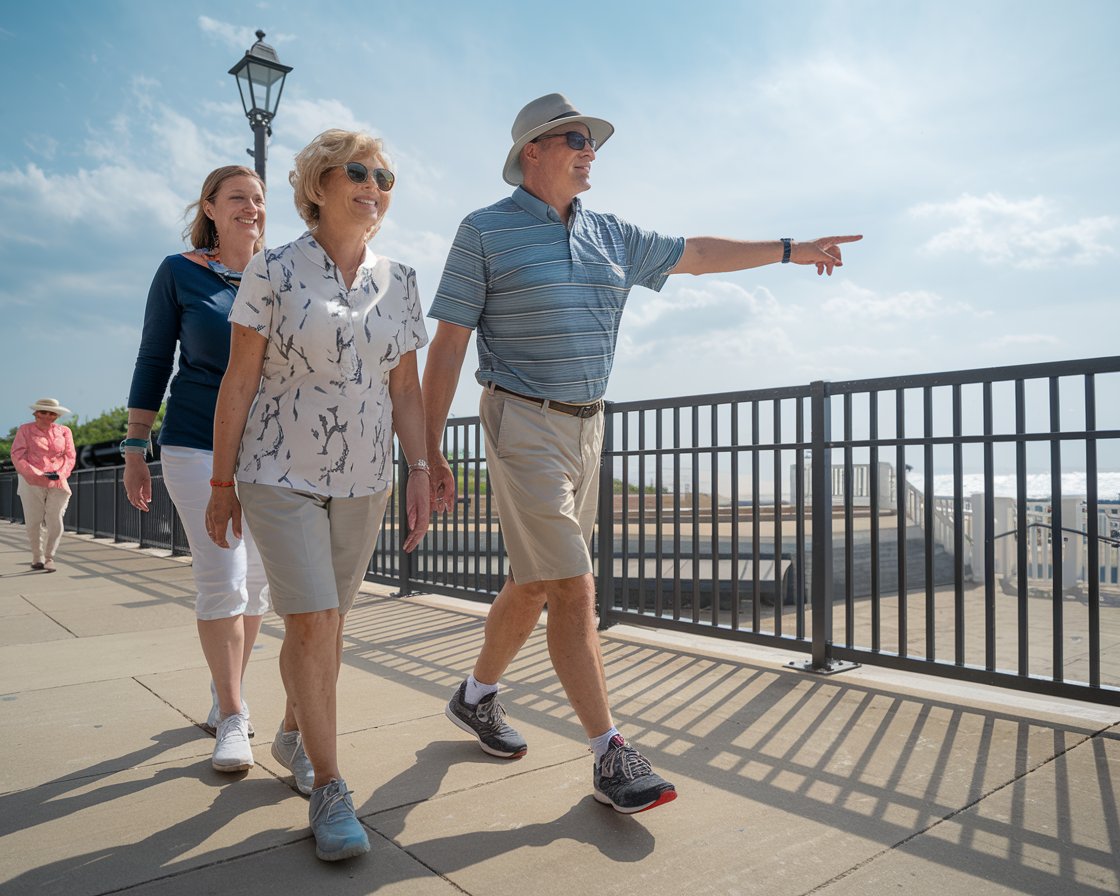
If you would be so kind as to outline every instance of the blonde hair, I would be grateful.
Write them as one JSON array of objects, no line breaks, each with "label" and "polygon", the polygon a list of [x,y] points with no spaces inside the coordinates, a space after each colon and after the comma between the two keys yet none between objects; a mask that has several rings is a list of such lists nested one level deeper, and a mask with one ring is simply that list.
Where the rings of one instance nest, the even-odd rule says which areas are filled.
[{"label": "blonde hair", "polygon": [[[336,129],[328,129],[317,136],[294,157],[295,167],[289,172],[289,182],[293,188],[295,207],[310,231],[314,231],[319,223],[322,198],[321,187],[323,178],[330,170],[343,166],[361,156],[372,155],[379,166],[393,170],[391,160],[385,150],[383,141],[366,133]],[[391,201],[391,193],[382,193],[381,216],[366,233],[365,240],[371,239],[380,228]]]},{"label": "blonde hair", "polygon": [[[264,193],[265,184],[256,171],[245,166],[237,165],[229,165],[215,169],[209,173],[202,184],[199,199],[187,206],[183,217],[189,217],[194,211],[194,217],[182,233],[183,240],[194,249],[212,249],[219,243],[215,222],[206,215],[203,206],[203,202],[213,202],[222,184],[228,179],[238,176],[248,176],[257,181]],[[254,253],[263,249],[264,239],[263,232],[254,245]]]}]

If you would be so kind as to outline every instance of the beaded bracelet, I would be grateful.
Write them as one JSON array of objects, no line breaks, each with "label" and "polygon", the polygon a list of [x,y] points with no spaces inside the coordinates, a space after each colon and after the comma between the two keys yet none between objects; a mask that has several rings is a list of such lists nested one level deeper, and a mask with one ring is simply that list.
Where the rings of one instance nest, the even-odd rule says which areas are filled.
[{"label": "beaded bracelet", "polygon": [[227,481],[223,481],[211,478],[210,481],[210,486],[214,488],[229,488],[235,486],[235,481],[231,480]]},{"label": "beaded bracelet", "polygon": [[419,471],[426,473],[430,476],[430,465],[427,460],[422,458],[408,465],[409,474]]}]

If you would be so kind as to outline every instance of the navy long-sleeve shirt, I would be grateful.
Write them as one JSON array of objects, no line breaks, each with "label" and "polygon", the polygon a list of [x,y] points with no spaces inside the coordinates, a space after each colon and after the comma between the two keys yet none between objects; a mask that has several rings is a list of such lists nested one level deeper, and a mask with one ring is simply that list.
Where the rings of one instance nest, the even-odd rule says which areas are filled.
[{"label": "navy long-sleeve shirt", "polygon": [[228,314],[236,292],[235,287],[214,271],[180,255],[171,255],[162,262],[155,275],[148,294],[142,337],[128,399],[128,407],[149,410],[159,410],[171,374],[177,344],[179,349],[178,369],[172,382],[159,440],[160,444],[213,450],[213,420],[219,386],[228,363],[230,342]]}]

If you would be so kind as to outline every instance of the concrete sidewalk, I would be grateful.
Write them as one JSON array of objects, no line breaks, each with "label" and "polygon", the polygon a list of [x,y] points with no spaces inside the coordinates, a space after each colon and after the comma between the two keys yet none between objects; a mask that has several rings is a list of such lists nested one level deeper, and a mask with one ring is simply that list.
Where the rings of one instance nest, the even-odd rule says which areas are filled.
[{"label": "concrete sidewalk", "polygon": [[603,634],[604,655],[618,725],[678,788],[679,799],[654,811],[626,818],[593,801],[586,741],[552,673],[541,627],[508,672],[502,701],[531,746],[525,759],[511,762],[488,757],[443,717],[444,703],[471,666],[481,641],[485,606],[429,596],[398,598],[367,586],[349,619],[340,684],[340,763],[373,846],[370,856],[331,865],[315,860],[306,806],[268,750],[284,704],[276,662],[282,631],[276,616],[267,617],[245,687],[255,723],[255,769],[224,776],[209,767],[213,741],[196,726],[209,710],[208,676],[195,633],[190,562],[66,535],[54,574],[30,572],[22,525],[0,524],[0,894],[105,894],[304,893],[504,896],[508,894],[740,894],[850,896],[875,893],[1063,896],[1120,893],[1120,710],[869,669],[822,679],[783,668],[794,655],[620,627]]}]

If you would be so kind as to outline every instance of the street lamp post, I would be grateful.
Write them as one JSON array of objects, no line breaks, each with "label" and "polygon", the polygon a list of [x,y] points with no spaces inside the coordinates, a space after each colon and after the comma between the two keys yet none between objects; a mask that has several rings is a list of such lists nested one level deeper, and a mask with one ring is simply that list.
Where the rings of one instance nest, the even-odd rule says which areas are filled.
[{"label": "street lamp post", "polygon": [[270,123],[276,113],[285,80],[292,67],[281,64],[274,48],[264,43],[265,31],[256,30],[258,40],[228,72],[236,77],[244,110],[254,132],[255,141],[254,149],[247,152],[254,158],[256,172],[265,181],[266,163],[266,137],[271,135]]}]

